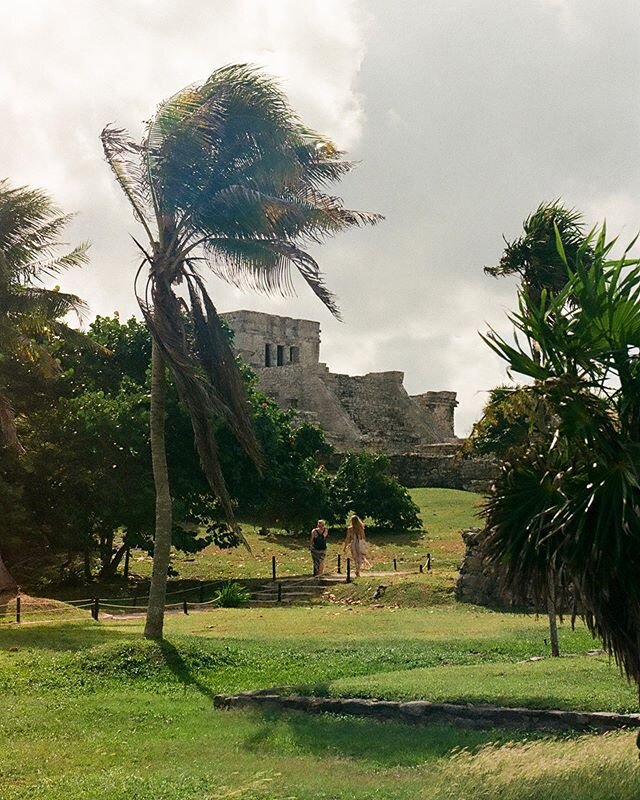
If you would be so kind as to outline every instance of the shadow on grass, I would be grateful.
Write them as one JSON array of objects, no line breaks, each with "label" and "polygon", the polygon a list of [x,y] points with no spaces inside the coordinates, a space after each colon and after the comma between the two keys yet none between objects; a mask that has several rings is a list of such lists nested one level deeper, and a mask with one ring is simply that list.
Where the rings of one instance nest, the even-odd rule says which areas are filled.
[{"label": "shadow on grass", "polygon": [[163,639],[158,643],[167,667],[185,687],[194,688],[212,701],[216,693],[199,680],[175,646],[167,640]]},{"label": "shadow on grass", "polygon": [[473,753],[489,743],[501,745],[510,742],[547,738],[567,738],[567,734],[559,734],[525,731],[474,730],[438,724],[428,725],[414,725],[407,723],[325,714],[309,714],[291,711],[253,712],[260,726],[254,735],[247,740],[245,747],[253,752],[279,748],[283,739],[293,742],[295,751],[321,758],[337,756],[379,767],[413,766],[446,758],[463,749]]},{"label": "shadow on grass", "polygon": [[15,648],[19,650],[37,649],[57,652],[85,650],[94,646],[122,640],[132,640],[140,636],[139,631],[122,629],[114,630],[88,620],[80,622],[59,622],[54,625],[48,624],[26,624],[22,627],[17,625],[1,625],[0,630],[0,650]]}]

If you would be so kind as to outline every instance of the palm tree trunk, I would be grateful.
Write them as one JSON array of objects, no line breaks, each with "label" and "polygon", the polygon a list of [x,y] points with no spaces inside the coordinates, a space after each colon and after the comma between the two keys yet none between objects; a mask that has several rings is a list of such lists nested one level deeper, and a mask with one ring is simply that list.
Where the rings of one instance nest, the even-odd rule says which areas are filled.
[{"label": "palm tree trunk", "polygon": [[556,584],[553,570],[549,569],[547,576],[547,609],[549,624],[551,651],[552,657],[560,657],[559,647],[557,624]]},{"label": "palm tree trunk", "polygon": [[154,339],[152,346],[150,429],[153,474],[156,494],[156,510],[153,567],[144,637],[150,639],[162,639],[163,635],[164,612],[171,542],[172,518],[172,507],[165,444],[165,409],[166,383],[165,366],[160,349]]}]

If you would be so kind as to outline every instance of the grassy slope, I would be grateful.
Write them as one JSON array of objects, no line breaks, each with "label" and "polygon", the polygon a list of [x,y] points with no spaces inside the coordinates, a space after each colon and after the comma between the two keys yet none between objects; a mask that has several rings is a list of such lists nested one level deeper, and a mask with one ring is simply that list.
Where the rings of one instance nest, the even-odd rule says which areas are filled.
[{"label": "grassy slope", "polygon": [[[516,663],[543,651],[543,624],[535,619],[452,606],[432,611],[316,608],[227,610],[168,619],[169,642],[162,648],[140,640],[140,621],[3,628],[0,634],[0,685],[3,713],[0,717],[0,796],[5,800],[81,798],[199,800],[216,797],[309,798],[520,798],[542,800],[571,797],[620,799],[640,793],[638,775],[628,768],[635,755],[632,734],[560,738],[456,730],[441,726],[424,728],[343,718],[218,712],[211,709],[211,693],[276,685],[299,686],[331,691],[343,681],[388,678],[391,685],[426,695],[430,687],[448,685],[447,699],[464,699],[471,685],[487,700],[510,678],[509,697],[525,701],[543,668],[552,679],[565,674],[567,665],[580,665],[580,680],[590,688],[591,706],[632,707],[632,694],[602,658]],[[562,629],[563,647],[579,652],[592,644],[585,632]],[[574,700],[568,681],[552,687],[559,705]],[[466,669],[472,678],[459,681],[456,676]],[[578,795],[576,787],[585,785],[590,789]]]},{"label": "grassy slope", "polygon": [[[334,604],[314,607],[226,610],[167,618],[168,643],[161,649],[140,639],[140,620],[0,626],[0,736],[0,799],[10,800],[79,798],[89,800],[202,800],[227,797],[256,798],[479,798],[534,800],[621,800],[640,795],[633,734],[560,738],[468,731],[439,726],[421,728],[346,718],[218,712],[211,709],[212,693],[274,686],[327,693],[498,702],[520,705],[637,710],[637,697],[605,658],[584,655],[594,644],[584,629],[561,628],[561,651],[580,655],[534,662],[527,659],[547,655],[545,621],[449,603],[461,546],[459,529],[473,524],[474,495],[444,490],[414,490],[428,531],[425,539],[409,535],[371,536],[376,568],[390,569],[394,555],[402,568],[431,552],[435,572],[396,583],[393,575],[367,579],[338,591],[363,601],[363,605]],[[276,533],[266,540],[253,536],[255,560],[243,551],[211,552],[177,563],[183,578],[269,576],[271,554],[276,554],[282,572],[308,572],[306,542]],[[381,582],[388,584],[384,608],[368,608],[371,588]],[[436,600],[439,606],[418,608]]]},{"label": "grassy slope", "polygon": [[[480,498],[477,494],[447,489],[412,489],[411,495],[420,508],[425,532],[370,532],[371,551],[376,571],[391,571],[393,558],[397,558],[398,568],[417,570],[419,562],[425,560],[427,553],[431,552],[435,569],[446,575],[449,583],[457,568],[463,549],[459,530],[478,524],[475,512]],[[288,534],[283,531],[273,530],[266,536],[258,536],[256,526],[246,524],[242,527],[252,549],[251,555],[243,548],[221,551],[212,546],[196,556],[174,553],[173,562],[182,579],[207,580],[222,578],[270,578],[272,556],[276,556],[279,573],[283,575],[309,574],[311,570],[307,536]],[[331,529],[326,568],[335,569],[337,553],[342,553],[343,529]],[[150,572],[150,558],[138,553],[132,561],[132,570],[144,576]]]}]

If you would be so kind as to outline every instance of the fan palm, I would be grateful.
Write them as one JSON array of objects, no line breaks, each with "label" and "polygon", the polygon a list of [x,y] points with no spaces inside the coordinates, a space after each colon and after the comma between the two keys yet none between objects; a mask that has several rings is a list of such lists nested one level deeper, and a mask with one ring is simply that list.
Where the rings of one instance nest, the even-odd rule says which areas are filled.
[{"label": "fan palm", "polygon": [[567,269],[568,283],[555,297],[543,292],[538,305],[522,290],[519,312],[511,317],[518,337],[514,346],[493,331],[484,339],[511,369],[535,381],[526,391],[549,409],[547,431],[533,440],[529,452],[505,467],[485,508],[489,544],[494,555],[506,564],[515,591],[531,583],[544,592],[550,567],[573,584],[588,628],[601,639],[630,679],[640,683],[640,508],[640,271],[636,261],[625,257],[614,261],[608,259],[613,242],[606,242],[604,229],[596,239],[589,236],[578,250],[571,269],[558,236],[558,252]]},{"label": "fan palm", "polygon": [[24,187],[12,188],[6,179],[0,182],[0,441],[17,450],[21,448],[16,432],[15,419],[8,386],[8,372],[12,364],[19,363],[36,369],[47,377],[55,375],[59,368],[48,347],[54,336],[70,333],[62,319],[71,311],[81,312],[85,305],[77,296],[41,286],[43,281],[71,267],[86,263],[88,245],[84,243],[64,254],[59,254],[61,232],[72,216],[62,214],[47,194],[40,190]]},{"label": "fan palm", "polygon": [[200,86],[189,86],[161,104],[138,144],[122,130],[107,126],[101,134],[106,158],[145,232],[146,243],[137,242],[143,256],[136,280],[136,295],[153,338],[151,417],[152,460],[156,487],[156,523],[153,573],[145,636],[161,639],[171,536],[171,501],[163,434],[164,369],[168,366],[182,400],[189,411],[202,467],[229,520],[233,522],[233,507],[221,473],[214,435],[215,419],[226,423],[255,462],[260,461],[241,378],[215,308],[202,278],[202,266],[209,267],[215,275],[238,286],[283,293],[291,292],[291,269],[297,270],[322,302],[336,315],[336,302],[324,283],[317,263],[305,247],[352,226],[376,223],[378,215],[346,210],[339,199],[324,192],[326,186],[344,175],[353,167],[333,145],[300,123],[276,84],[251,66],[235,64],[216,71]]}]

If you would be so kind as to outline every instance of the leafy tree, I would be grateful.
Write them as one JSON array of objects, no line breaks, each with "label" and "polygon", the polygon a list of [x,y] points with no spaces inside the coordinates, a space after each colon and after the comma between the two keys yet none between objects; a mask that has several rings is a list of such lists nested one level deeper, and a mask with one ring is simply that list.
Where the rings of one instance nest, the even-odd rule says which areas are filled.
[{"label": "leafy tree", "polygon": [[330,520],[343,523],[349,513],[356,513],[363,518],[368,517],[372,519],[377,527],[395,529],[414,530],[422,527],[419,517],[419,509],[403,486],[391,475],[389,458],[382,454],[361,452],[347,454],[331,481],[329,492]]},{"label": "leafy tree", "polygon": [[[154,565],[145,637],[162,638],[167,571],[171,541],[171,496],[164,435],[165,368],[169,367],[181,398],[188,408],[203,469],[229,520],[233,519],[232,504],[223,478],[215,438],[215,420],[223,420],[257,464],[260,457],[239,372],[199,268],[206,263],[219,277],[241,286],[253,286],[271,292],[290,288],[290,267],[296,268],[323,303],[335,313],[334,299],[324,285],[317,263],[302,247],[305,241],[322,239],[354,225],[376,222],[378,216],[346,210],[338,199],[323,192],[324,187],[352,168],[332,144],[300,124],[276,84],[248,66],[228,66],[213,73],[202,86],[189,86],[161,104],[139,144],[123,131],[109,126],[101,132],[105,156],[145,232],[147,245],[138,244],[144,256],[137,275],[148,269],[145,284],[137,289],[139,304],[152,335],[151,447],[156,497]],[[184,288],[183,297],[175,293],[178,285]]]},{"label": "leafy tree", "polygon": [[552,296],[543,290],[539,303],[524,289],[519,294],[519,311],[511,316],[517,336],[514,345],[492,331],[485,338],[488,345],[504,359],[509,369],[535,381],[520,391],[528,393],[531,404],[545,408],[544,425],[540,426],[525,457],[504,464],[493,494],[485,506],[489,545],[494,556],[506,564],[511,585],[516,592],[531,584],[544,594],[550,570],[572,583],[580,602],[581,611],[591,632],[600,638],[630,679],[640,682],[640,585],[637,580],[640,558],[640,268],[625,253],[621,259],[609,259],[613,242],[607,242],[604,227],[598,234],[587,237],[570,266],[559,234],[556,246],[570,278],[564,288]]},{"label": "leafy tree", "polygon": [[[12,188],[6,179],[0,182],[0,452],[3,462],[0,466],[0,493],[11,510],[4,518],[5,526],[24,514],[20,506],[14,509],[11,499],[18,499],[5,477],[15,469],[13,452],[23,450],[17,434],[14,406],[16,398],[20,396],[19,386],[25,370],[50,377],[57,373],[57,364],[48,351],[51,340],[63,333],[71,336],[71,332],[61,320],[72,310],[79,311],[84,307],[82,301],[74,295],[44,288],[41,284],[43,280],[68,268],[86,263],[88,245],[82,244],[66,254],[59,255],[61,233],[71,216],[61,214],[48,195],[41,191],[24,187]],[[0,556],[0,567],[6,570]]]},{"label": "leafy tree", "polygon": [[530,395],[527,391],[521,391],[521,387],[504,385],[497,387],[490,391],[488,400],[483,409],[481,418],[475,423],[465,446],[466,451],[489,455],[495,455],[507,460],[515,450],[526,448],[531,431],[531,419],[535,412]]},{"label": "leafy tree", "polygon": [[58,375],[58,364],[50,353],[51,341],[62,335],[71,336],[72,332],[62,321],[70,311],[82,311],[85,305],[77,296],[42,286],[43,281],[71,267],[86,264],[88,244],[84,243],[60,256],[60,235],[72,216],[62,214],[48,195],[40,190],[24,187],[12,188],[6,179],[0,182],[0,317],[0,443],[19,450],[12,398],[12,386],[21,370],[36,370],[45,377]]},{"label": "leafy tree", "polygon": [[293,411],[282,411],[274,401],[255,389],[253,382],[248,390],[256,434],[264,460],[264,469],[260,472],[255,468],[227,430],[220,431],[218,437],[222,465],[229,489],[238,506],[238,513],[264,525],[281,527],[287,530],[303,530],[325,513],[327,506],[328,476],[320,462],[331,452],[321,430],[307,423],[299,424]]}]

